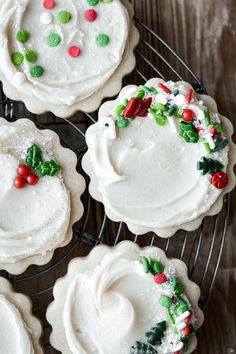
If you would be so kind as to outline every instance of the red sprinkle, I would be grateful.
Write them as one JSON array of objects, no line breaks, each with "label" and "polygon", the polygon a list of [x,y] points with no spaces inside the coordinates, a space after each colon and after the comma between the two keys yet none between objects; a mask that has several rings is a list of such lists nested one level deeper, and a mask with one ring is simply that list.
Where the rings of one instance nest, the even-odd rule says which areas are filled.
[{"label": "red sprinkle", "polygon": [[177,299],[174,297],[172,297],[172,301],[174,305],[175,304],[177,303]]},{"label": "red sprinkle", "polygon": [[71,57],[75,57],[74,58],[79,56],[80,54],[80,48],[76,46],[72,46],[68,48],[68,53]]},{"label": "red sprinkle", "polygon": [[190,314],[186,319],[185,317],[184,321],[187,325],[190,321],[192,316],[192,311],[188,311],[190,312]]},{"label": "red sprinkle", "polygon": [[178,351],[176,352],[173,353],[175,354],[180,354],[180,352]]},{"label": "red sprinkle", "polygon": [[21,176],[25,177],[29,175],[30,171],[29,167],[27,165],[23,164],[21,166],[20,164],[17,170],[18,175]]},{"label": "red sprinkle", "polygon": [[141,99],[136,98],[132,97],[134,98],[131,98],[124,110],[123,113],[124,117],[128,118],[132,118],[136,116],[137,116],[137,112],[141,109],[142,102]]},{"label": "red sprinkle", "polygon": [[27,183],[30,185],[36,185],[38,182],[38,176],[32,173],[28,175],[26,181],[27,179]]},{"label": "red sprinkle", "polygon": [[193,91],[191,90],[193,89],[188,89],[186,93],[185,100],[186,98],[186,104],[190,104],[192,96]]},{"label": "red sprinkle", "polygon": [[165,283],[167,279],[165,275],[166,274],[158,273],[160,274],[156,274],[154,278],[155,283],[160,284],[161,284]]},{"label": "red sprinkle", "polygon": [[210,181],[212,185],[213,185],[218,189],[222,189],[226,187],[228,183],[228,177],[226,173],[222,171],[218,172],[216,172],[212,174],[211,179]]},{"label": "red sprinkle", "polygon": [[43,3],[43,7],[46,9],[52,9],[55,5],[55,4],[54,0],[44,0]]},{"label": "red sprinkle", "polygon": [[86,10],[84,14],[84,18],[89,22],[92,22],[96,19],[97,15],[96,11],[92,10],[93,9],[89,9],[87,10]]},{"label": "red sprinkle", "polygon": [[215,135],[216,133],[215,128],[213,127],[211,128],[209,129],[211,130],[209,130],[212,135]]},{"label": "red sprinkle", "polygon": [[204,131],[204,128],[200,127],[196,127],[194,128],[198,131]]},{"label": "red sprinkle", "polygon": [[148,113],[148,109],[150,108],[152,102],[152,98],[150,97],[148,97],[141,101],[141,105],[139,109],[136,113],[137,116],[142,117],[146,117]]},{"label": "red sprinkle", "polygon": [[157,86],[158,87],[160,88],[167,93],[171,94],[171,92],[166,86],[161,83],[158,83]]},{"label": "red sprinkle", "polygon": [[182,115],[182,117],[184,121],[188,122],[192,121],[194,116],[194,112],[192,110],[188,109],[184,109]]},{"label": "red sprinkle", "polygon": [[190,334],[191,330],[190,326],[186,326],[183,330],[183,332],[184,336],[188,336]]},{"label": "red sprinkle", "polygon": [[14,180],[13,185],[14,183],[15,188],[20,189],[21,189],[25,186],[26,182],[24,178],[20,176],[17,176]]}]

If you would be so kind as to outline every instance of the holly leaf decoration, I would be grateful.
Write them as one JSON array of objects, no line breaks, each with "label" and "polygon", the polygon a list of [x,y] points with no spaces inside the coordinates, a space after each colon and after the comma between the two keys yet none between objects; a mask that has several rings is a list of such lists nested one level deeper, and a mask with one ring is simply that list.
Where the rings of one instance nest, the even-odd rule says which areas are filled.
[{"label": "holly leaf decoration", "polygon": [[154,327],[152,328],[146,334],[147,338],[147,342],[152,345],[161,345],[162,338],[165,336],[166,326],[166,321],[163,321],[159,323]]},{"label": "holly leaf decoration", "polygon": [[204,175],[207,173],[211,174],[215,172],[221,171],[222,170],[224,166],[217,160],[214,160],[210,158],[202,157],[200,162],[199,160],[197,164],[197,169],[200,170],[202,175]]},{"label": "holly leaf decoration", "polygon": [[161,262],[152,260],[151,257],[149,257],[141,256],[140,260],[143,265],[145,273],[149,273],[150,272],[154,275],[158,274],[159,273],[163,273],[164,269],[164,267]]},{"label": "holly leaf decoration", "polygon": [[54,161],[52,160],[48,160],[50,161],[42,162],[35,168],[37,172],[38,172],[40,176],[53,176],[60,170],[60,166]]},{"label": "holly leaf decoration", "polygon": [[182,136],[187,143],[197,143],[199,138],[198,134],[194,127],[192,123],[190,122],[181,121],[180,124],[180,132],[179,130],[180,136]]},{"label": "holly leaf decoration", "polygon": [[37,145],[33,144],[32,146],[27,149],[27,154],[25,159],[25,163],[32,169],[34,170],[39,164],[42,160],[41,155],[41,151],[39,147]]},{"label": "holly leaf decoration", "polygon": [[130,354],[157,354],[158,352],[151,346],[144,343],[138,342],[137,342],[131,347],[130,352]]}]

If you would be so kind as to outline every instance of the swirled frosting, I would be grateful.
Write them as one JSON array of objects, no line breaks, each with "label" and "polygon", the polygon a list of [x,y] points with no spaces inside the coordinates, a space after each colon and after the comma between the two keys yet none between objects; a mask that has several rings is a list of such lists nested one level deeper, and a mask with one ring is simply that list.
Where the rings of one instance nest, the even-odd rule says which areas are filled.
[{"label": "swirled frosting", "polygon": [[[83,167],[91,178],[90,190],[93,196],[104,203],[108,216],[117,221],[124,221],[129,225],[135,225],[135,232],[143,232],[150,230],[161,230],[190,222],[209,210],[222,192],[211,184],[209,174],[202,176],[197,167],[197,162],[204,156],[208,155],[201,141],[194,143],[187,143],[178,133],[179,119],[174,117],[177,131],[173,132],[173,125],[168,122],[163,126],[158,126],[150,116],[129,119],[129,125],[125,128],[116,128],[114,122],[114,111],[117,106],[123,104],[124,99],[130,99],[138,89],[136,85],[124,87],[117,100],[107,102],[101,106],[99,113],[99,121],[88,129],[86,133],[86,138],[88,146],[88,152],[83,161]],[[204,118],[204,102],[194,95],[189,105],[183,104],[184,109],[187,105],[200,119]],[[221,151],[213,152],[210,157],[221,162],[225,170],[228,163],[228,146]],[[179,94],[178,98],[184,98],[188,87],[181,83],[166,82],[171,91],[178,90]],[[174,102],[176,96],[161,92],[155,97],[156,102],[167,104],[167,97]],[[151,79],[145,86],[157,87],[158,79]],[[212,115],[218,115],[213,110]]]},{"label": "swirled frosting", "polygon": [[[158,300],[164,289],[153,282],[153,276],[144,272],[142,264],[140,263],[138,254],[117,251],[105,255],[101,261],[90,271],[78,273],[71,283],[67,291],[63,314],[63,323],[65,331],[67,343],[72,354],[86,354],[90,353],[103,354],[111,353],[114,354],[128,354],[135,341],[144,341],[146,331],[157,323],[166,319],[165,309],[159,304]],[[180,341],[180,334],[174,334],[170,325],[166,331],[166,335],[157,349],[159,354],[168,353],[172,353]],[[169,276],[175,274],[175,268],[171,265],[165,266],[165,273]],[[195,322],[194,314],[191,321]],[[184,296],[185,301],[189,303],[186,297]]]},{"label": "swirled frosting", "polygon": [[38,184],[34,186],[27,186],[22,189],[16,189],[13,184],[19,162],[24,159],[28,147],[33,144],[37,144],[42,150],[43,158],[48,160],[53,158],[53,138],[50,132],[27,128],[25,125],[17,124],[11,125],[2,123],[0,129],[0,207],[1,211],[0,216],[0,263],[13,263],[35,255],[45,255],[63,243],[68,228],[70,217],[70,196],[64,184],[61,172],[52,177],[46,177],[40,178]]},{"label": "swirled frosting", "polygon": [[[89,96],[105,83],[119,65],[125,48],[128,30],[128,15],[126,10],[119,0],[114,0],[108,4],[100,2],[94,8],[97,13],[96,21],[89,23],[84,18],[84,13],[89,7],[86,1],[66,0],[57,1],[55,7],[50,10],[43,9],[42,0],[3,0],[0,5],[0,16],[2,20],[0,26],[0,48],[1,52],[0,65],[4,75],[16,89],[29,96],[37,98],[41,101],[58,105],[71,105]],[[36,79],[30,75],[30,69],[33,65],[25,60],[21,65],[15,66],[11,61],[11,53],[16,52],[25,53],[26,48],[33,50],[38,54],[37,64],[44,68],[44,75]],[[22,28],[26,29],[31,36],[25,44],[16,41],[16,33]],[[56,20],[58,13],[63,10],[69,11],[72,17],[69,23],[61,24]],[[60,45],[50,48],[47,43],[47,38],[50,33],[57,33],[61,39]],[[102,32],[109,36],[110,40],[109,45],[103,47],[96,45],[96,37]],[[76,44],[81,49],[81,54],[76,58],[69,57],[68,48]],[[18,72],[23,72],[26,76],[25,83],[14,82],[14,75]],[[40,22],[44,11],[51,14],[52,22],[47,24]]]},{"label": "swirled frosting", "polygon": [[11,303],[4,295],[0,295],[0,344],[0,354],[31,354],[35,353],[31,340],[29,330],[23,320],[20,313],[14,304]]}]

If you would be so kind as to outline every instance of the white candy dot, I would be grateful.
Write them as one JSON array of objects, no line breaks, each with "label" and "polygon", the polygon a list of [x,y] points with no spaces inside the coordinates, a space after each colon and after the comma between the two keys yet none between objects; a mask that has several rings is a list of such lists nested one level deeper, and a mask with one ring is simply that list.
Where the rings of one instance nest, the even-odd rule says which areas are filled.
[{"label": "white candy dot", "polygon": [[26,76],[25,74],[21,72],[18,72],[14,74],[13,79],[15,84],[19,85],[23,84],[26,80]]},{"label": "white candy dot", "polygon": [[185,96],[182,94],[178,94],[175,98],[175,104],[179,106],[180,106],[184,105],[185,101]]},{"label": "white candy dot", "polygon": [[53,16],[52,14],[48,12],[44,12],[44,14],[43,12],[40,18],[41,23],[42,23],[46,25],[51,24],[53,20]]}]

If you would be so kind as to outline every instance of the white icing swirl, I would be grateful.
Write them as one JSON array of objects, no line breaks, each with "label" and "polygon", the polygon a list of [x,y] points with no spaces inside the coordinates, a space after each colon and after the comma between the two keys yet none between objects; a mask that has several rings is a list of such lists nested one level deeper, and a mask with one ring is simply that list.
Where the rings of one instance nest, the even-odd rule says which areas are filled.
[{"label": "white icing swirl", "polygon": [[29,331],[24,322],[19,311],[12,303],[8,301],[6,297],[0,294],[0,354],[31,354],[35,353],[31,340],[30,336]]},{"label": "white icing swirl", "polygon": [[17,168],[19,164],[25,157],[27,148],[34,143],[40,147],[42,151],[42,156],[44,160],[53,159],[52,135],[40,131],[35,129],[26,131],[24,126],[6,126],[2,125],[0,131],[0,207],[1,211],[0,218],[0,263],[12,263],[34,255],[44,255],[58,246],[63,243],[67,231],[70,218],[70,197],[63,182],[62,176],[60,172],[53,177],[41,177],[37,185],[33,186],[27,186],[19,190],[13,186],[13,181],[17,174]]},{"label": "white icing swirl", "polygon": [[[100,2],[94,9],[98,15],[94,22],[88,23],[84,18],[84,13],[89,7],[86,1],[62,0],[50,11],[55,21],[46,25],[41,22],[40,18],[43,13],[42,0],[4,0],[0,6],[0,16],[2,20],[0,26],[0,67],[4,74],[16,88],[24,93],[37,98],[44,102],[63,105],[71,105],[89,96],[105,83],[121,62],[122,57],[126,43],[128,31],[128,17],[126,9],[119,0],[114,0],[108,4]],[[25,60],[21,66],[16,67],[11,61],[11,54],[16,51],[24,53],[25,48],[34,50],[38,55],[37,65],[41,65],[44,69],[44,75],[39,78],[32,78],[29,72],[32,65]],[[60,10],[68,10],[72,15],[72,20],[67,24],[59,24],[55,18]],[[15,37],[18,30],[24,27],[30,34],[29,40],[24,44],[17,42]],[[51,33],[59,33],[62,42],[56,47],[49,47],[47,43],[47,36]],[[96,43],[96,36],[103,32],[108,35],[110,39],[109,45],[100,48]],[[28,79],[21,86],[12,80],[18,70],[23,71]],[[71,58],[67,52],[70,45],[78,45],[82,52],[78,58]]]}]

